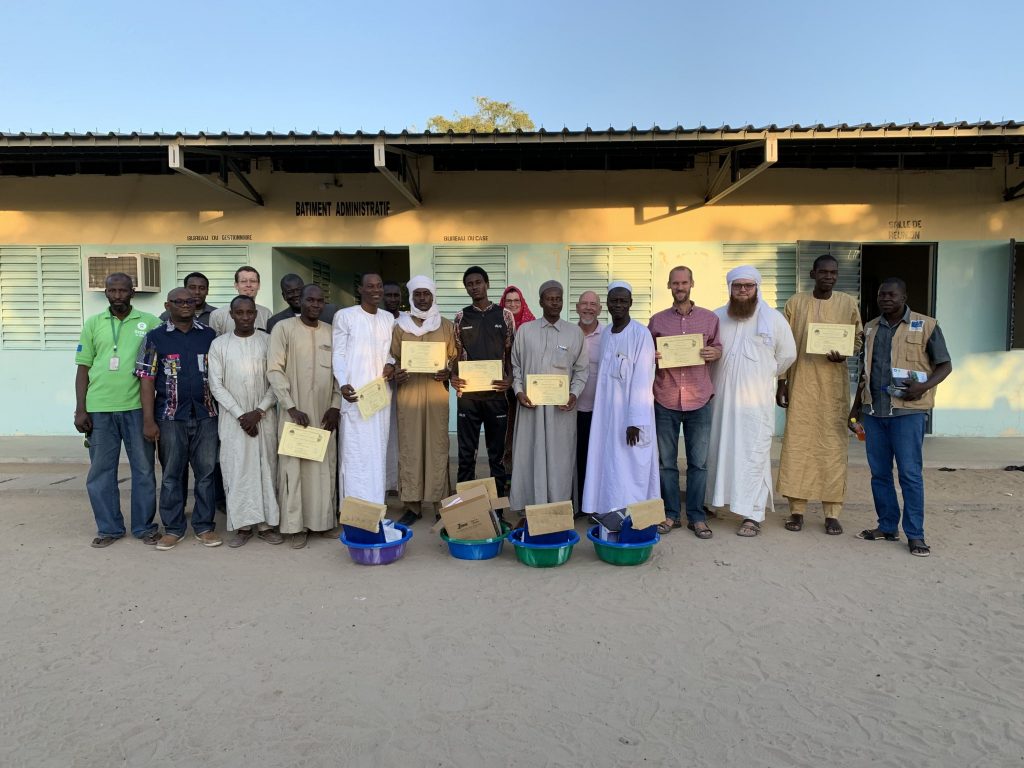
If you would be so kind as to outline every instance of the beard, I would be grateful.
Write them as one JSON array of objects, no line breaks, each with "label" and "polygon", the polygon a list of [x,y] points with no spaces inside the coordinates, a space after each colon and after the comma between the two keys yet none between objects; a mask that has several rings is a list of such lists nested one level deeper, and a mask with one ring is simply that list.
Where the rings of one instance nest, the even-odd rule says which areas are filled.
[{"label": "beard", "polygon": [[753,316],[757,308],[759,298],[756,292],[749,298],[740,299],[730,296],[727,312],[730,318],[738,320],[743,320],[748,319]]}]

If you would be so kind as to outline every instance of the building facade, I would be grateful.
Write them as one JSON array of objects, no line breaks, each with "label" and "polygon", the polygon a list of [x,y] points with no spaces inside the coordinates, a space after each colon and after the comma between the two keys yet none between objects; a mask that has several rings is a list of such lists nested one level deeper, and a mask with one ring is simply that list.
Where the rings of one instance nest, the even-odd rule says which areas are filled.
[{"label": "building facade", "polygon": [[780,307],[794,291],[808,289],[810,263],[827,252],[841,261],[841,288],[859,300],[865,320],[875,315],[874,294],[883,277],[906,279],[912,308],[938,317],[954,360],[954,373],[939,390],[930,428],[935,435],[1024,436],[1024,250],[1024,125],[992,125],[705,129],[512,134],[284,135],[0,135],[0,435],[72,435],[74,352],[82,320],[105,307],[101,280],[108,272],[137,270],[142,285],[134,304],[158,315],[167,292],[193,270],[209,275],[212,305],[231,299],[233,270],[246,263],[261,271],[261,303],[282,309],[277,280],[290,271],[324,287],[333,303],[354,304],[354,285],[363,271],[374,270],[400,282],[422,272],[437,280],[441,310],[448,318],[467,303],[460,276],[474,263],[487,268],[495,301],[506,284],[517,284],[535,310],[538,285],[553,277],[567,285],[566,318],[575,319],[574,301],[583,290],[603,292],[611,278],[626,279],[634,285],[634,316],[641,320],[672,302],[666,275],[675,264],[693,268],[696,303],[713,309],[726,301],[725,273],[734,265],[753,262],[765,275],[764,298]]}]

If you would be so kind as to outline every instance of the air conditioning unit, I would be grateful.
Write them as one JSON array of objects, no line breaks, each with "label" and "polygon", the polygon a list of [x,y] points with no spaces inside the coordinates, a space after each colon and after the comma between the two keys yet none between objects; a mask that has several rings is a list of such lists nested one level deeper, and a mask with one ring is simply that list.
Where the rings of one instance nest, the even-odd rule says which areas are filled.
[{"label": "air conditioning unit", "polygon": [[160,257],[158,253],[127,252],[129,253],[111,253],[89,256],[87,260],[87,286],[90,291],[104,291],[106,279],[110,274],[121,272],[131,276],[137,292],[159,292],[161,288],[160,273]]}]

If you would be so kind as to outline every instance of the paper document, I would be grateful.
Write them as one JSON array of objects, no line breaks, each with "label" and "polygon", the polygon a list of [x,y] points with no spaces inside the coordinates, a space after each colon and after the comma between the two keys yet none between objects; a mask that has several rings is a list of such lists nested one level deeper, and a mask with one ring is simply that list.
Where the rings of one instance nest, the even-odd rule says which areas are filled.
[{"label": "paper document", "polygon": [[401,367],[410,373],[424,373],[435,374],[439,371],[446,368],[446,345],[442,342],[423,342],[403,341],[401,347]]},{"label": "paper document", "polygon": [[856,330],[854,325],[842,324],[808,323],[806,353],[811,354],[827,354],[833,350],[846,357],[853,356]]},{"label": "paper document", "polygon": [[658,368],[670,368],[692,366],[705,364],[704,359],[700,357],[700,352],[703,348],[703,334],[684,334],[673,336],[663,336],[655,339],[657,351],[662,355],[658,363]]},{"label": "paper document", "polygon": [[466,381],[466,385],[462,390],[466,392],[487,391],[493,390],[493,381],[503,379],[503,369],[501,360],[481,360],[477,361],[459,361],[459,377]]},{"label": "paper document", "polygon": [[551,405],[555,406],[566,405],[569,399],[569,379],[567,375],[561,374],[535,374],[526,376],[526,395],[534,406]]},{"label": "paper document", "polygon": [[303,427],[294,423],[285,423],[278,448],[278,454],[320,462],[324,460],[332,432],[313,427]]},{"label": "paper document", "polygon": [[358,398],[358,408],[363,418],[368,419],[381,410],[389,406],[387,385],[383,377],[378,377],[354,392]]},{"label": "paper document", "polygon": [[574,529],[573,510],[572,501],[565,501],[552,503],[525,506],[525,516],[527,520],[527,527],[529,535],[533,536],[570,530]]}]

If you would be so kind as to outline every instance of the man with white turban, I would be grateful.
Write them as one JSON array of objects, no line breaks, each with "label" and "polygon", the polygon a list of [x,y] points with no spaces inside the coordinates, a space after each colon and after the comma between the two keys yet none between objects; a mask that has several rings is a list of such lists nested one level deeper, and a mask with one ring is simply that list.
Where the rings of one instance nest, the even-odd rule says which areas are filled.
[{"label": "man with white turban", "polygon": [[632,288],[625,280],[610,283],[606,305],[612,322],[601,333],[599,366],[588,454],[588,464],[581,508],[585,514],[598,515],[621,509],[630,504],[659,497],[659,467],[655,426],[653,387],[655,371],[655,349],[652,336],[646,327],[630,318],[629,310],[632,304]]},{"label": "man with white turban", "polygon": [[[517,331],[511,353],[513,387],[519,406],[514,426],[513,474],[511,483],[510,504],[512,511],[521,512],[527,505],[566,501],[573,498],[576,451],[576,400],[584,389],[589,373],[589,358],[584,336],[578,325],[561,319],[564,290],[559,282],[549,279],[540,288],[539,295],[542,317],[525,323]],[[561,405],[537,405],[530,400],[527,379],[536,374],[565,376],[568,387],[566,403]]]},{"label": "man with white turban", "polygon": [[708,459],[708,503],[716,507],[728,507],[731,512],[744,518],[736,534],[746,537],[758,536],[768,506],[772,505],[770,452],[775,423],[775,395],[778,377],[796,360],[796,347],[790,326],[782,314],[768,305],[760,296],[761,274],[752,266],[740,266],[728,272],[729,302],[717,310],[723,354],[712,370],[714,389],[711,441]]},{"label": "man with white turban", "polygon": [[[457,357],[454,324],[441,316],[436,303],[436,284],[429,278],[418,274],[407,282],[411,310],[399,314],[393,330],[390,351],[397,367],[395,372],[398,428],[398,493],[407,510],[399,522],[409,526],[427,512],[429,521],[433,519],[438,501],[449,495],[451,488],[449,473],[449,382],[452,366]],[[406,371],[401,348],[406,343],[442,343],[445,350],[444,366],[433,373],[411,373]]]}]

